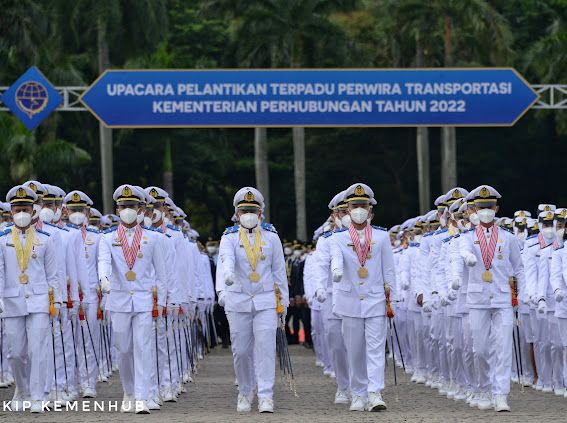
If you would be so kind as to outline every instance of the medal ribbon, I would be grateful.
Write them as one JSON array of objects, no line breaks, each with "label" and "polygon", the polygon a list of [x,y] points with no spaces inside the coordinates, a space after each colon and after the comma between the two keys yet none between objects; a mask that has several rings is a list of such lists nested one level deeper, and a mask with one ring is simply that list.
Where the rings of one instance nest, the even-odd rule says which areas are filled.
[{"label": "medal ribbon", "polygon": [[257,270],[256,269],[257,263],[260,256],[262,239],[260,230],[257,227],[255,231],[254,245],[253,248],[250,244],[246,230],[241,227],[239,229],[239,237],[247,256],[248,261],[253,271]]},{"label": "medal ribbon", "polygon": [[554,250],[560,247],[560,245],[558,241],[556,240],[553,241],[553,245],[552,247]]},{"label": "medal ribbon", "polygon": [[544,248],[546,247],[546,243],[545,239],[542,234],[541,231],[538,235],[538,239],[540,247],[540,248]]},{"label": "medal ribbon", "polygon": [[367,259],[368,253],[370,251],[372,238],[372,232],[371,227],[368,223],[365,228],[365,241],[364,250],[361,246],[360,239],[357,231],[352,224],[349,227],[349,233],[359,260],[361,267],[365,267],[364,266]]},{"label": "medal ribbon", "polygon": [[86,228],[83,224],[81,227],[81,231],[83,242],[85,242],[86,238]]},{"label": "medal ribbon", "polygon": [[483,227],[479,224],[476,228],[476,234],[478,239],[482,257],[485,268],[488,271],[491,267],[498,239],[498,227],[494,224],[492,232],[488,246],[485,235]]},{"label": "medal ribbon", "polygon": [[140,248],[140,243],[142,235],[142,230],[140,226],[136,224],[135,231],[133,240],[131,246],[129,246],[127,241],[126,234],[124,227],[120,224],[118,227],[117,232],[121,244],[124,257],[128,266],[129,270],[132,270],[136,260],[136,258]]},{"label": "medal ribbon", "polygon": [[22,274],[26,272],[29,262],[34,240],[35,240],[35,229],[31,226],[29,227],[28,232],[28,236],[26,242],[25,247],[22,246],[18,233],[18,229],[13,225],[11,236],[12,234],[12,239],[16,252],[18,264]]}]

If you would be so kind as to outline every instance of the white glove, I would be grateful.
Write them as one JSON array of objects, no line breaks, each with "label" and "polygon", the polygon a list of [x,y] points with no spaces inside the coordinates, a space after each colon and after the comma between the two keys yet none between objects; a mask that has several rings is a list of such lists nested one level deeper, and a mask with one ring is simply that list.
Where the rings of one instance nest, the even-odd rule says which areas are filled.
[{"label": "white glove", "polygon": [[466,265],[470,267],[474,267],[476,265],[477,261],[476,257],[475,255],[471,253],[466,252],[464,253],[463,254],[463,258],[465,262]]},{"label": "white glove", "polygon": [[343,274],[338,270],[333,270],[332,274],[333,282],[340,282],[342,278]]},{"label": "white glove", "polygon": [[432,309],[436,310],[438,309],[440,304],[439,303],[439,296],[438,294],[434,294],[433,296],[433,300],[431,305]]},{"label": "white glove", "polygon": [[285,326],[287,312],[287,308],[284,308],[283,312],[279,315],[280,320],[282,324],[282,326]]},{"label": "white glove", "polygon": [[545,314],[547,310],[547,308],[545,300],[540,300],[538,304],[538,309],[537,309],[539,314]]},{"label": "white glove", "polygon": [[431,306],[429,302],[424,302],[422,308],[424,313],[431,313],[432,311],[432,310]]},{"label": "white glove", "polygon": [[110,282],[106,276],[104,276],[100,278],[101,291],[104,293],[109,293],[110,291]]},{"label": "white glove", "polygon": [[224,307],[225,305],[225,293],[224,291],[220,291],[218,294],[218,302],[219,306]]},{"label": "white glove", "polygon": [[235,280],[236,280],[235,275],[233,272],[230,272],[225,275],[225,284],[226,286],[230,286],[234,284]]},{"label": "white glove", "polygon": [[174,316],[178,315],[179,309],[179,305],[178,305],[174,303],[171,303],[167,304],[167,312],[173,316]]},{"label": "white glove", "polygon": [[402,290],[407,291],[409,289],[410,285],[409,281],[406,279],[405,278],[402,282]]},{"label": "white glove", "polygon": [[445,307],[446,306],[450,304],[450,302],[448,298],[444,296],[441,296],[440,298],[440,302],[441,306]]},{"label": "white glove", "polygon": [[457,299],[457,292],[454,290],[450,290],[447,297],[449,301],[453,301]]},{"label": "white glove", "polygon": [[462,284],[461,280],[459,279],[454,279],[451,284],[451,288],[456,291],[458,291],[460,288]]},{"label": "white glove", "polygon": [[555,301],[559,303],[563,301],[564,297],[564,295],[563,291],[559,288],[555,291]]},{"label": "white glove", "polygon": [[396,303],[394,302],[390,302],[390,307],[395,317],[396,313]]},{"label": "white glove", "polygon": [[326,298],[326,293],[323,289],[319,288],[320,289],[317,289],[315,294],[318,302],[322,303],[325,302]]}]

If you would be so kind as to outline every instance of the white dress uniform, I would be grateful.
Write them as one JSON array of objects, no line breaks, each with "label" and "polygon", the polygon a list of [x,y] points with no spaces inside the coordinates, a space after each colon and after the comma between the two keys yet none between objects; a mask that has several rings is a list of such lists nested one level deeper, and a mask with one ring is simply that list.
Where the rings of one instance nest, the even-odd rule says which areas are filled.
[{"label": "white dress uniform", "polygon": [[[377,227],[370,227],[371,240],[352,227],[359,234],[361,247],[365,248],[365,243],[370,242],[369,250],[363,267],[353,246],[355,242],[347,228],[336,231],[331,238],[331,265],[334,283],[333,288],[333,312],[342,316],[342,327],[348,359],[350,387],[353,395],[352,409],[359,409],[360,401],[365,406],[368,400],[370,408],[384,409],[385,405],[381,398],[381,392],[384,388],[385,345],[386,339],[386,285],[389,286],[391,298],[396,298],[395,288],[396,284],[393,253],[390,246],[389,235],[385,229]],[[354,184],[345,191],[345,198],[347,202],[366,200],[371,204],[375,203],[373,191],[366,184]]]},{"label": "white dress uniform", "polygon": [[[480,226],[461,235],[461,254],[466,264],[470,266],[467,294],[467,305],[470,309],[469,314],[474,346],[478,367],[480,399],[479,408],[486,409],[491,407],[490,388],[492,384],[492,393],[495,397],[495,410],[500,411],[510,410],[505,401],[510,389],[512,354],[512,334],[514,317],[511,302],[511,294],[510,277],[515,277],[520,285],[524,276],[523,265],[517,240],[511,233],[494,225],[489,227]],[[484,185],[472,191],[469,195],[480,208],[495,205],[500,195],[494,188]],[[491,366],[490,345],[494,345],[494,359]],[[483,256],[492,262],[487,270]],[[481,241],[486,247],[486,254],[481,253]],[[497,243],[493,241],[497,235]],[[485,240],[479,240],[480,235]]]},{"label": "white dress uniform", "polygon": [[[118,353],[118,365],[128,409],[132,400],[147,401],[150,397],[150,389],[152,384],[150,366],[155,366],[152,360],[155,356],[152,352],[152,314],[154,303],[154,292],[157,292],[157,306],[166,307],[168,276],[165,265],[164,253],[162,249],[161,235],[137,225],[131,228],[123,227],[128,248],[135,248],[134,239],[140,233],[139,250],[131,269],[123,252],[123,242],[119,236],[120,227],[105,231],[100,240],[98,271],[104,291],[110,290],[106,304],[106,308],[111,314],[115,343]],[[131,185],[121,185],[112,196],[118,204],[139,203],[144,195]],[[158,278],[151,278],[154,271]]]},{"label": "white dress uniform", "polygon": [[[289,297],[282,242],[271,224],[263,223],[251,229],[246,229],[237,225],[227,229],[221,239],[219,253],[220,260],[217,269],[216,287],[220,300],[224,302],[230,329],[235,371],[239,386],[239,410],[248,411],[256,387],[260,411],[273,409],[272,400],[275,377],[275,366],[277,315],[276,309],[277,303],[275,287],[279,288],[281,303],[285,311],[289,303]],[[233,203],[236,209],[247,207],[263,208],[263,197],[255,188],[245,187],[236,193]],[[253,251],[258,241],[258,231],[261,238],[260,255],[254,269],[249,260],[241,236],[248,240],[248,247]]]},{"label": "white dress uniform", "polygon": [[[24,233],[15,225],[3,232],[0,238],[0,296],[2,303],[6,340],[9,346],[9,358],[16,383],[14,401],[33,400],[32,411],[42,411],[41,401],[47,400],[46,384],[49,366],[48,361],[53,360],[53,356],[47,353],[50,341],[49,290],[53,292],[53,302],[61,304],[60,285],[55,247],[48,233],[29,227]],[[12,204],[33,204],[37,198],[36,194],[29,188],[22,186],[16,186],[9,191],[6,200]],[[17,250],[19,244],[25,261],[25,250],[33,233],[33,247],[24,269],[20,269]]]}]

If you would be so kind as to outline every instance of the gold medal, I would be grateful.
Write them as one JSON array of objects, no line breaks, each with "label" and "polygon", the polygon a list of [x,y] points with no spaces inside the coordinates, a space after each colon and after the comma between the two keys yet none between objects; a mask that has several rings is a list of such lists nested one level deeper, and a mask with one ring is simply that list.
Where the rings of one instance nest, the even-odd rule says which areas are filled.
[{"label": "gold medal", "polygon": [[138,258],[142,258],[143,256],[143,255],[142,251],[139,251],[137,255]]},{"label": "gold medal", "polygon": [[265,254],[264,256],[263,254],[261,257],[261,260],[265,260],[266,258]]},{"label": "gold medal", "polygon": [[368,275],[368,270],[364,267],[360,267],[358,270],[358,276],[361,278],[366,278]]},{"label": "gold medal", "polygon": [[486,271],[482,273],[482,279],[484,282],[491,283],[492,281],[492,275],[490,271],[491,270],[486,270]]},{"label": "gold medal", "polygon": [[19,282],[22,284],[27,284],[28,282],[28,275],[24,273],[21,273],[19,277]]},{"label": "gold medal", "polygon": [[37,256],[35,252],[32,254],[32,258],[35,259],[37,258]]},{"label": "gold medal", "polygon": [[500,260],[502,260],[503,259],[503,255],[501,254],[500,254],[496,257]]},{"label": "gold medal", "polygon": [[127,280],[130,281],[135,281],[136,279],[136,273],[134,271],[130,270],[125,274]]},{"label": "gold medal", "polygon": [[260,275],[256,272],[254,271],[249,274],[249,278],[251,282],[258,282],[260,279]]}]

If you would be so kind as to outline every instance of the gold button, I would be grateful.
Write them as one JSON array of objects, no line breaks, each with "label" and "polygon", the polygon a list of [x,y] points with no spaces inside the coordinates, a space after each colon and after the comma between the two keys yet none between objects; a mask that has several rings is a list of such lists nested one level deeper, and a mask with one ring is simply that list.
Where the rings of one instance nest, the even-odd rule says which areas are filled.
[{"label": "gold button", "polygon": [[134,295],[134,291],[130,291],[130,295]]},{"label": "gold button", "polygon": [[361,296],[359,297],[361,301],[365,299],[363,298],[365,297]]},{"label": "gold button", "polygon": [[364,283],[365,282],[361,281],[360,280],[359,285],[364,285]]},{"label": "gold button", "polygon": [[29,294],[25,294],[25,298],[29,298]]}]

